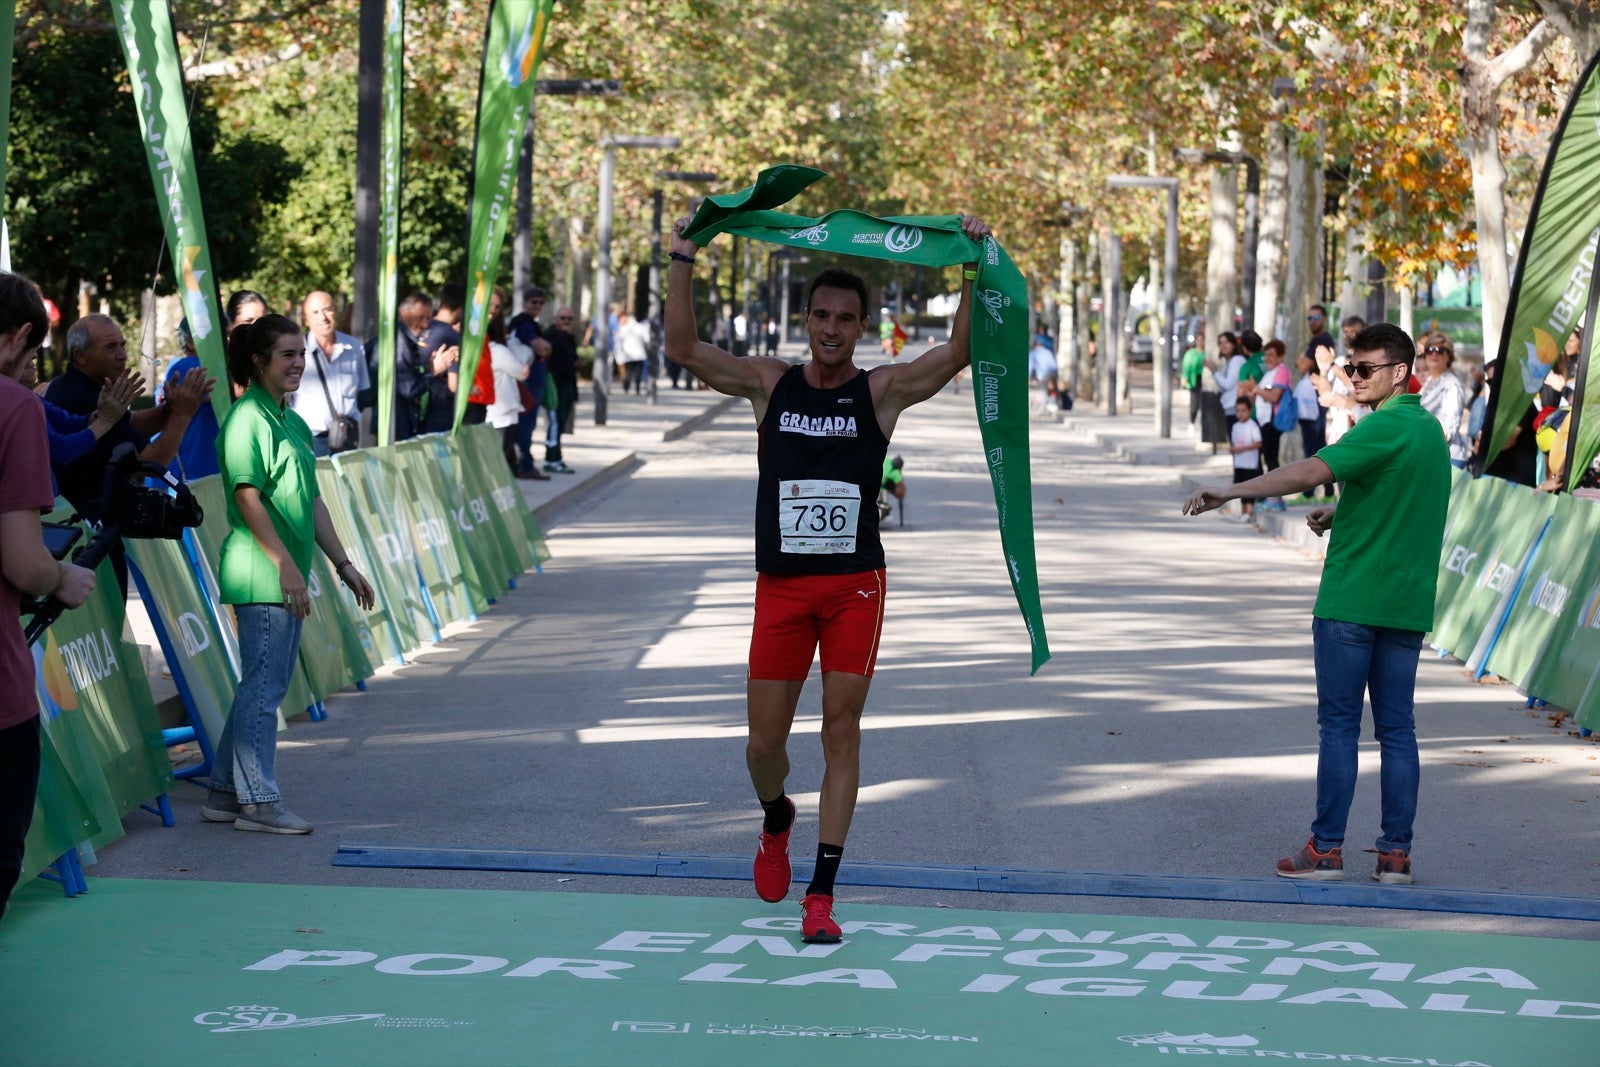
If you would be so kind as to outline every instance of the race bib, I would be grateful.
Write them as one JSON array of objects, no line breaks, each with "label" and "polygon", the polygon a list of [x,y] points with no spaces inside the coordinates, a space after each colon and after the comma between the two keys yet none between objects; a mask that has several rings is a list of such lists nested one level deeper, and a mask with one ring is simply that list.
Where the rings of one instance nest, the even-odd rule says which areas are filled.
[{"label": "race bib", "polygon": [[850,483],[826,480],[808,479],[780,481],[778,489],[779,526],[782,552],[797,554],[846,554],[855,552],[860,502],[859,486]]}]

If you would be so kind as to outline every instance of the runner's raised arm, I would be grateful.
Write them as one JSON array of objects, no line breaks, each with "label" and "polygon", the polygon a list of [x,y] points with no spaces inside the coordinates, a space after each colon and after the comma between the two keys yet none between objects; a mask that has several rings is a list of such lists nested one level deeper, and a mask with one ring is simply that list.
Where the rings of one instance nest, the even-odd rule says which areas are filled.
[{"label": "runner's raised arm", "polygon": [[774,358],[753,356],[741,358],[699,339],[693,304],[693,263],[700,247],[681,235],[691,220],[685,216],[673,225],[664,319],[665,350],[668,357],[714,389],[725,394],[749,398],[756,409],[756,419],[761,420],[771,388],[789,367],[786,362]]}]

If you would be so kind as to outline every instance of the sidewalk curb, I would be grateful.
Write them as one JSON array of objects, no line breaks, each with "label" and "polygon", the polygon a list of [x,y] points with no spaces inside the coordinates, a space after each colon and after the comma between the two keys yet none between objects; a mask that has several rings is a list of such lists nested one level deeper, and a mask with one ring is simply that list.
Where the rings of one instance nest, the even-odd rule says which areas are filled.
[{"label": "sidewalk curb", "polygon": [[662,442],[668,442],[678,440],[709,424],[740,401],[741,397],[727,396],[700,413],[675,426],[664,430],[662,434]]},{"label": "sidewalk curb", "polygon": [[629,475],[644,463],[636,453],[631,451],[593,475],[579,481],[570,488],[559,493],[532,510],[532,514],[542,529],[547,530],[556,525],[555,518],[563,511],[612,483]]},{"label": "sidewalk curb", "polygon": [[1090,427],[1085,420],[1067,417],[1060,420],[1059,425],[1066,431],[1082,438],[1094,446],[1107,451],[1119,459],[1134,465],[1180,467],[1180,457],[1185,458],[1202,453],[1174,452],[1142,452],[1131,446],[1115,442]]}]

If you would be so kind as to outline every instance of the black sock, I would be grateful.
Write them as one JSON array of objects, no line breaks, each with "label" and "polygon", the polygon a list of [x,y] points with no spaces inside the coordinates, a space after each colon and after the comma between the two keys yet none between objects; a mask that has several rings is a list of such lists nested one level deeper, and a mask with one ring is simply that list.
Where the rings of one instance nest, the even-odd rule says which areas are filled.
[{"label": "black sock", "polygon": [[788,830],[794,821],[793,809],[785,794],[781,792],[776,798],[770,801],[760,801],[764,812],[763,829],[766,833],[775,835]]},{"label": "black sock", "polygon": [[819,843],[814,876],[807,890],[807,895],[818,894],[830,896],[834,895],[834,884],[842,856],[843,846]]}]

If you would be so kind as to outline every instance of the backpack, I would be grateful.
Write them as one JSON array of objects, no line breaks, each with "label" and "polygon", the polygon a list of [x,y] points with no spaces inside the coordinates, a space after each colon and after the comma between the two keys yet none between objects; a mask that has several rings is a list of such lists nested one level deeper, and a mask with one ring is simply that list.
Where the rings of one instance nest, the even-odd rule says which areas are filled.
[{"label": "backpack", "polygon": [[1298,404],[1290,386],[1283,386],[1281,392],[1280,400],[1275,408],[1272,420],[1273,427],[1281,432],[1287,433],[1293,431],[1298,426]]}]

